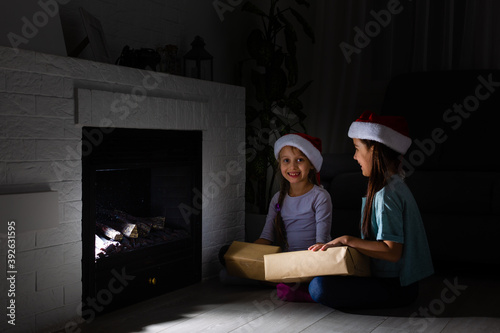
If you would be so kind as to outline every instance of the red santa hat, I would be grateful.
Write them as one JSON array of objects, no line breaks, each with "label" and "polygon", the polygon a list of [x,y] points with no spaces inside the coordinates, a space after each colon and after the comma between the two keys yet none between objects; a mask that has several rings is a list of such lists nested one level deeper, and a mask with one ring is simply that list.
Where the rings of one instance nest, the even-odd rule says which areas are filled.
[{"label": "red santa hat", "polygon": [[399,116],[380,116],[366,110],[356,121],[351,124],[347,135],[352,138],[377,141],[402,154],[406,153],[412,142],[411,138],[409,136],[408,124],[404,118]]},{"label": "red santa hat", "polygon": [[276,159],[279,159],[279,153],[283,147],[288,146],[296,147],[304,153],[319,174],[323,162],[323,158],[321,154],[322,146],[321,139],[302,133],[294,133],[292,134],[288,134],[281,137],[275,142],[274,148],[274,152]]}]

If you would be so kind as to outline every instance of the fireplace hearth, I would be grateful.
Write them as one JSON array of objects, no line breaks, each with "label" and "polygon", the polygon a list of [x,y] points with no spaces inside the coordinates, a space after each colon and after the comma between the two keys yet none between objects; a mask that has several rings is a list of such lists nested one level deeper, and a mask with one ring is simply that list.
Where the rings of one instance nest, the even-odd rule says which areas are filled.
[{"label": "fireplace hearth", "polygon": [[[195,190],[201,188],[202,131],[160,130],[84,127],[82,133],[82,190],[83,206],[82,233],[83,249],[82,272],[84,315],[97,315],[201,281],[201,213],[187,216],[179,209],[180,205],[192,203]],[[118,276],[127,276],[126,285],[116,288]],[[110,291],[110,286],[121,292]]]}]

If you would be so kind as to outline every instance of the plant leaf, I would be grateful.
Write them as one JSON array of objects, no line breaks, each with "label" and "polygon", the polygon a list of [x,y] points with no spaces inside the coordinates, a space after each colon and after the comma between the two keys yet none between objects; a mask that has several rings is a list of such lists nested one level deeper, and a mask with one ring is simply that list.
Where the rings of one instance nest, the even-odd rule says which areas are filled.
[{"label": "plant leaf", "polygon": [[256,60],[257,64],[261,66],[265,66],[269,64],[272,59],[273,54],[274,50],[274,45],[265,39],[262,31],[254,28],[247,39],[247,48],[249,53],[252,58]]},{"label": "plant leaf", "polygon": [[296,49],[297,35],[295,31],[287,26],[286,26],[284,30],[286,46],[287,48],[287,52],[292,55],[295,56],[296,53]]},{"label": "plant leaf", "polygon": [[301,14],[292,8],[290,8],[291,12],[302,26],[305,33],[312,41],[314,44],[315,40],[314,32],[313,30],[309,24],[304,18]]}]

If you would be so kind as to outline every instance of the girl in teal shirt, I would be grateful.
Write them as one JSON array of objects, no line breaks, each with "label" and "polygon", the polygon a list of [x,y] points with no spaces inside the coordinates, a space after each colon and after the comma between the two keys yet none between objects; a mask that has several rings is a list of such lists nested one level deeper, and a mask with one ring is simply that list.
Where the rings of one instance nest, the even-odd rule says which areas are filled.
[{"label": "girl in teal shirt", "polygon": [[402,117],[378,116],[370,112],[366,112],[350,126],[348,136],[353,139],[355,150],[354,158],[360,165],[362,173],[368,180],[367,195],[362,201],[361,237],[341,236],[325,244],[315,244],[308,248],[313,251],[324,250],[337,246],[348,246],[356,249],[371,258],[372,277],[338,276],[325,276],[313,278],[309,286],[310,295],[315,301],[334,308],[367,308],[390,307],[406,305],[414,301],[418,295],[418,281],[434,273],[426,236],[419,210],[411,192],[399,174],[400,166],[400,155],[405,154],[411,144],[406,121]]}]

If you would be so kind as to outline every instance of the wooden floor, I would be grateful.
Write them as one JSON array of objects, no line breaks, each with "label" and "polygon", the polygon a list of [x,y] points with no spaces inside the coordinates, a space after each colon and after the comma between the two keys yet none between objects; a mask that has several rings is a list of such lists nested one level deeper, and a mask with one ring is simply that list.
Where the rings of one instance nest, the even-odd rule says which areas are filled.
[{"label": "wooden floor", "polygon": [[500,279],[489,277],[474,278],[449,275],[436,275],[424,281],[421,287],[421,295],[413,305],[405,308],[351,312],[337,310],[314,303],[300,303],[284,302],[276,298],[275,288],[256,286],[245,286],[223,285],[217,280],[212,280],[201,283],[98,317],[92,321],[80,325],[82,332],[114,332],[266,332],[371,332],[375,333],[388,332],[417,332],[470,333],[479,332],[483,333],[500,332]]}]

